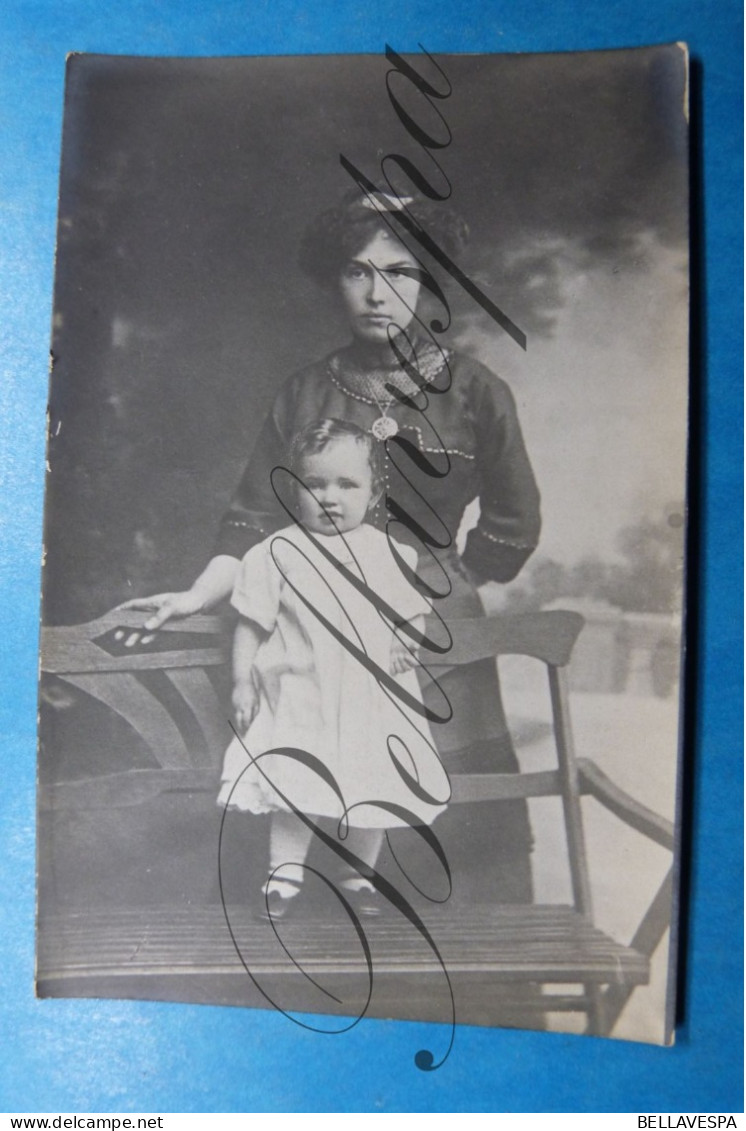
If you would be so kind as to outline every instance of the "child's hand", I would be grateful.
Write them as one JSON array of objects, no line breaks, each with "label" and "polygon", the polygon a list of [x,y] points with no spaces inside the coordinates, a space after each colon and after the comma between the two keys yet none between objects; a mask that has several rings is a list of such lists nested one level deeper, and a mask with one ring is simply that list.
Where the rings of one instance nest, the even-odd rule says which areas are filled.
[{"label": "child's hand", "polygon": [[258,699],[253,682],[249,681],[235,683],[232,695],[232,703],[237,728],[243,735],[247,731],[257,712],[258,706]]},{"label": "child's hand", "polygon": [[407,645],[395,635],[392,642],[390,658],[390,673],[394,675],[403,673],[417,666],[419,662],[414,644]]}]

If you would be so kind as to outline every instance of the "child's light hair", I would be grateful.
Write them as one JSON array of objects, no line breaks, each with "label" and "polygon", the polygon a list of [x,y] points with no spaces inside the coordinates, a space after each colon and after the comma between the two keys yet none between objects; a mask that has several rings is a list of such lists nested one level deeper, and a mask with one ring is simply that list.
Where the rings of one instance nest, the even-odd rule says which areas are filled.
[{"label": "child's light hair", "polygon": [[383,446],[372,435],[356,424],[335,418],[324,418],[305,426],[295,435],[290,446],[290,469],[299,476],[303,460],[306,456],[318,454],[334,441],[346,438],[352,438],[366,449],[372,474],[372,484],[374,492],[380,490],[383,481],[382,450]]}]

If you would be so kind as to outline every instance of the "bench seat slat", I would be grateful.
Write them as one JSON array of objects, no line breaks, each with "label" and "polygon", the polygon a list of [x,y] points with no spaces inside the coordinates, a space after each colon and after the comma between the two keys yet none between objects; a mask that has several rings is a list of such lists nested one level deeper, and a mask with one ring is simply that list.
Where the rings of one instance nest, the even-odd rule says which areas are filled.
[{"label": "bench seat slat", "polygon": [[142,804],[161,794],[177,792],[206,792],[216,797],[219,783],[217,770],[189,769],[176,770],[154,769],[134,769],[116,773],[61,782],[40,784],[38,789],[39,811],[114,809],[126,808]]},{"label": "bench seat slat", "polygon": [[[71,977],[236,973],[245,976],[241,960],[234,949],[221,907],[191,909],[156,907],[51,917],[40,924],[42,943],[39,958],[39,981]],[[450,974],[481,973],[499,981],[574,982],[633,985],[647,982],[649,964],[643,956],[614,942],[568,907],[508,908],[495,908],[481,916],[482,928],[465,930],[460,916],[428,914],[426,921]],[[366,969],[357,943],[338,925],[307,919],[282,924],[282,937],[308,972],[361,975]],[[420,935],[400,917],[386,919],[363,924],[371,946],[375,970],[382,974],[439,974],[439,965]],[[253,918],[244,908],[231,909],[231,925],[253,973],[294,976],[269,924]]]}]

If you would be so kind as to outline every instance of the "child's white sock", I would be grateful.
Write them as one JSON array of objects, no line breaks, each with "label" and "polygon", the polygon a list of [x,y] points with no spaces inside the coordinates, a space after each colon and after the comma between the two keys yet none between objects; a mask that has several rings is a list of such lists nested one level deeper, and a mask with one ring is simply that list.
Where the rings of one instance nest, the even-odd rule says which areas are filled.
[{"label": "child's white sock", "polygon": [[[375,867],[383,841],[384,829],[350,828],[347,838],[343,842],[345,847],[371,867]],[[341,881],[341,886],[349,892],[375,891],[374,885],[366,878],[353,870],[348,876]]]},{"label": "child's white sock", "polygon": [[277,812],[272,815],[270,834],[269,869],[272,878],[266,882],[262,890],[268,895],[275,892],[283,898],[291,898],[297,894],[303,882],[304,871],[303,867],[308,853],[312,835],[312,831],[292,813]]}]

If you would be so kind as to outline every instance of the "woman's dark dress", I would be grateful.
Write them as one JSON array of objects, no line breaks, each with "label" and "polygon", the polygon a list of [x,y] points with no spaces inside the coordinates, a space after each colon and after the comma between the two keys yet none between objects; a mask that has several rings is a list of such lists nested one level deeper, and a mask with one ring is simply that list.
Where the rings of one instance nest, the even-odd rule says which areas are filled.
[{"label": "woman's dark dress", "polygon": [[[216,553],[242,557],[250,547],[289,521],[279,505],[269,479],[273,468],[285,465],[291,440],[301,428],[326,416],[353,422],[368,431],[385,408],[400,430],[387,444],[385,490],[371,522],[388,527],[393,539],[415,545],[419,552],[418,573],[424,585],[446,595],[433,602],[442,619],[483,616],[478,595],[464,568],[480,579],[506,582],[515,577],[537,544],[540,524],[539,496],[522,437],[512,394],[506,384],[474,359],[424,346],[418,349],[417,370],[429,382],[414,404],[398,396],[388,406],[371,393],[361,351],[354,345],[300,371],[282,389],[265,424],[232,503],[222,522]],[[469,902],[531,902],[532,894],[530,867],[531,835],[524,801],[452,806],[433,826],[444,846],[454,878],[454,899]],[[437,668],[437,679],[452,705],[452,721],[433,726],[434,738],[447,771],[516,771],[517,761],[507,729],[493,660],[485,660],[449,669]],[[455,538],[466,506],[478,498],[481,512],[476,528],[469,533],[462,560],[455,551]],[[432,684],[423,676],[423,697],[432,696]],[[402,373],[395,363],[389,373]]]}]

